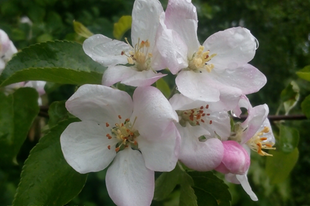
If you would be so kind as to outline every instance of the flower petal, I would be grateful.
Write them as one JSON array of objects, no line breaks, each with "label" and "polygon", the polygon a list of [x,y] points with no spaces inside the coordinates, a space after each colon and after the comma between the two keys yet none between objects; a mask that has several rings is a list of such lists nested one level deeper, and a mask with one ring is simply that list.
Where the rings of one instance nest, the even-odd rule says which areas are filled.
[{"label": "flower petal", "polygon": [[153,197],[154,189],[154,172],[146,168],[142,156],[138,151],[127,148],[121,151],[117,154],[115,159],[112,164],[108,169],[106,175],[106,184],[109,195],[116,205],[121,206],[141,206],[150,205]]},{"label": "flower petal", "polygon": [[161,92],[156,88],[150,86],[146,87],[138,87],[135,91],[133,95],[133,99],[134,105],[133,113],[131,117],[131,120],[133,123],[135,118],[135,128],[139,131],[140,135],[148,139],[152,139],[153,138],[157,139],[161,137],[163,133],[171,121],[178,121],[178,117],[176,113],[172,108],[169,102]]},{"label": "flower petal", "polygon": [[198,171],[207,171],[211,170],[215,168],[220,164],[223,157],[224,148],[221,141],[216,138],[212,138],[205,140],[207,141],[202,142],[198,139],[200,135],[196,135],[196,128],[189,126],[180,130],[179,129],[182,139],[182,145],[180,151],[179,158],[188,168],[194,169]]},{"label": "flower petal", "polygon": [[105,66],[107,66],[119,64],[125,64],[129,61],[127,61],[127,57],[125,55],[121,55],[122,51],[126,52],[132,49],[131,48],[128,44],[117,40],[113,40],[105,36],[100,34],[97,34],[90,37],[84,41],[83,46],[84,52],[95,61]]},{"label": "flower petal", "polygon": [[219,98],[220,94],[219,90],[214,88],[209,85],[208,79],[204,79],[204,77],[209,78],[205,75],[202,75],[202,73],[198,73],[190,71],[181,71],[176,78],[176,83],[177,87],[181,94],[185,96],[194,100],[197,100],[209,102],[214,102],[219,101]]},{"label": "flower petal", "polygon": [[197,28],[198,20],[197,16],[196,7],[192,4],[190,0],[169,0],[168,3],[166,11],[166,17],[165,22],[167,26],[168,29],[172,29],[173,30],[180,35],[180,37],[187,46],[188,48],[188,57],[192,57],[193,53],[197,51],[200,44],[197,37]]},{"label": "flower petal", "polygon": [[257,133],[263,124],[266,119],[269,112],[269,109],[267,105],[265,104],[261,105],[259,105],[255,107],[249,109],[248,112],[249,114],[246,120],[241,124],[242,128],[247,128],[243,135],[243,140],[242,138],[241,144],[243,144],[245,143]]},{"label": "flower petal", "polygon": [[111,148],[115,148],[117,141],[118,140],[114,138],[110,139],[104,136],[109,132],[103,125],[98,125],[97,123],[88,121],[83,121],[81,122],[75,122],[70,124],[64,131],[61,135],[60,140],[61,148],[65,158],[69,165],[74,168],[78,172],[83,174],[90,172],[96,172],[104,169],[111,163],[114,158],[116,154],[115,149],[108,149],[109,144]]},{"label": "flower petal", "polygon": [[258,69],[253,66],[249,64],[245,64],[236,68],[228,69],[227,69],[223,71],[218,71],[218,73],[215,69],[213,73],[214,75],[214,79],[215,79],[223,84],[240,89],[241,90],[243,94],[250,94],[258,91],[266,84],[267,80],[264,74],[259,71]]},{"label": "flower petal", "polygon": [[69,112],[82,120],[89,120],[97,122],[103,124],[107,123],[113,124],[120,121],[118,115],[120,115],[124,120],[130,117],[132,112],[133,107],[131,97],[125,92],[105,86],[101,85],[83,85],[70,97],[66,103],[66,107]]},{"label": "flower petal", "polygon": [[139,148],[144,158],[146,167],[154,171],[170,171],[174,169],[178,160],[178,155],[180,147],[180,135],[176,127],[172,121],[163,133],[163,137],[156,139],[146,139],[141,136],[138,137]]},{"label": "flower petal", "polygon": [[247,171],[250,165],[250,159],[249,155],[245,149],[238,143],[234,141],[225,141],[223,142],[224,150],[224,155],[221,163],[215,170],[225,174],[230,173],[242,175],[243,174]]},{"label": "flower petal", "polygon": [[246,193],[248,194],[253,201],[258,201],[258,199],[256,195],[252,190],[250,185],[248,181],[247,174],[243,174],[245,175],[236,175],[236,177],[239,181],[241,184],[241,185]]},{"label": "flower petal", "polygon": [[159,52],[162,58],[158,60],[159,61],[160,60],[162,69],[163,68],[168,68],[171,72],[172,74],[176,74],[180,70],[188,67],[188,62],[187,57],[188,51],[187,46],[175,31],[167,28],[165,24],[163,19],[160,20],[160,25],[158,31],[156,44],[158,52]]},{"label": "flower petal", "polygon": [[132,86],[136,87],[140,87],[149,86],[151,85],[159,79],[164,76],[166,76],[166,74],[158,73],[153,72],[155,71],[149,70],[147,70],[142,71],[136,71],[132,72],[132,76],[128,77],[127,79],[123,79],[121,82],[121,83]]},{"label": "flower petal", "polygon": [[140,39],[140,41],[144,40],[144,41],[148,40],[150,43],[150,50],[152,50],[155,45],[155,38],[157,30],[159,24],[159,20],[160,16],[163,11],[163,9],[161,3],[157,0],[136,0],[134,3],[132,14],[132,24],[131,31],[132,45],[133,45],[137,44]]},{"label": "flower petal", "polygon": [[206,50],[210,50],[210,54],[216,54],[216,56],[211,59],[209,63],[214,65],[216,69],[223,69],[231,67],[235,68],[247,63],[248,62],[253,59],[257,46],[257,42],[256,38],[252,35],[248,29],[241,27],[233,27],[235,28],[230,28],[223,31],[220,31],[214,34],[207,38],[203,45]]}]

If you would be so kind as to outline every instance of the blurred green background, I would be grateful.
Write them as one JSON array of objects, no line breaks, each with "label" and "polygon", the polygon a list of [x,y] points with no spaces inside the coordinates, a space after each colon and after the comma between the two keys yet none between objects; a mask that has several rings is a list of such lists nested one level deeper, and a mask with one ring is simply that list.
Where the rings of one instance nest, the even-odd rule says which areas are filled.
[{"label": "blurred green background", "polygon": [[[197,9],[199,21],[198,35],[201,43],[210,35],[220,30],[236,26],[247,27],[258,40],[260,45],[254,59],[250,62],[264,73],[267,77],[268,81],[265,87],[259,92],[249,96],[253,105],[268,103],[270,110],[270,114],[284,114],[283,109],[279,108],[281,101],[280,97],[281,91],[289,85],[293,79],[300,87],[300,100],[290,114],[302,114],[300,103],[309,93],[310,85],[307,81],[299,79],[295,72],[310,64],[310,0],[223,0],[219,1],[215,0],[204,1],[200,0],[192,0]],[[56,39],[83,42],[84,38],[75,33],[73,27],[73,20],[79,21],[87,27],[91,32],[103,34],[113,39],[113,27],[122,15],[131,15],[133,0],[0,0],[0,28],[6,32],[19,50],[33,44]],[[252,202],[239,185],[228,184],[233,197],[233,205],[300,206],[310,205],[310,180],[308,171],[310,167],[310,141],[309,120],[297,120],[293,121],[286,121],[284,125],[298,130],[300,138],[298,146],[299,152],[299,159],[289,176],[283,181],[274,183],[266,171],[266,157],[253,155],[249,178],[253,190],[259,198],[259,202]],[[23,163],[32,147],[36,144],[38,137],[26,139],[18,158],[19,165],[4,168],[0,168],[0,206],[11,204],[18,182]],[[105,171],[90,174],[87,182],[81,194],[67,205],[83,205],[87,206],[106,205],[114,205],[111,201],[106,192],[104,180]],[[55,90],[48,92],[47,103],[49,104],[54,101],[67,99],[74,92],[74,87],[70,85],[59,85]],[[176,205],[173,194],[167,203],[154,201],[153,205]],[[274,131],[278,138],[279,130],[274,126]],[[130,32],[126,32],[125,36],[130,38]],[[165,8],[167,0],[161,2]]]}]

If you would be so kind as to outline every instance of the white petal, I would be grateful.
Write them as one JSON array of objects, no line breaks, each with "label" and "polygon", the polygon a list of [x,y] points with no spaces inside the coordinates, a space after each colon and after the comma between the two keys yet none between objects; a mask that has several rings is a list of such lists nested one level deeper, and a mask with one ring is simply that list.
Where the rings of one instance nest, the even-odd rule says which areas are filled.
[{"label": "white petal", "polygon": [[[110,132],[104,125],[99,125],[94,122],[87,121],[78,122],[72,123],[65,129],[60,138],[61,148],[65,158],[69,165],[74,168],[78,172],[83,174],[90,172],[96,172],[104,169],[111,163],[114,158],[116,154],[114,149],[117,142],[116,138],[108,139],[105,135]],[[110,144],[111,149],[107,149]]]},{"label": "white petal", "polygon": [[121,55],[122,51],[126,52],[132,49],[131,48],[128,44],[117,40],[113,40],[103,35],[99,34],[90,37],[84,41],[83,46],[84,52],[89,56],[95,61],[102,64],[102,65],[107,66],[119,64],[125,64],[129,61],[127,61],[127,57],[125,55]]},{"label": "white petal", "polygon": [[109,195],[116,205],[121,206],[145,206],[150,205],[153,197],[154,189],[154,172],[146,168],[141,154],[136,150],[132,150],[128,148],[117,154],[115,159],[110,167],[108,168],[106,176],[106,184]]},{"label": "white petal", "polygon": [[185,96],[194,100],[206,101],[207,102],[214,102],[219,101],[219,98],[220,94],[219,90],[213,87],[210,87],[213,85],[209,83],[208,79],[204,79],[205,76],[202,75],[202,73],[198,73],[191,71],[181,71],[176,78],[176,82],[177,88],[180,92],[182,94]]},{"label": "white petal", "polygon": [[160,16],[163,11],[161,4],[158,0],[136,0],[134,3],[132,14],[132,23],[131,34],[132,42],[133,46],[138,43],[139,38],[141,42],[143,39],[144,41],[148,40],[150,43],[150,50],[152,50],[155,45],[155,38],[157,30],[159,24],[159,20]]},{"label": "white petal", "polygon": [[239,181],[241,184],[241,185],[245,191],[250,197],[253,201],[258,201],[258,199],[256,195],[252,190],[250,185],[248,181],[247,175],[245,174],[243,175],[236,175],[236,177]]},{"label": "white petal", "polygon": [[224,148],[222,143],[219,139],[215,138],[211,138],[203,142],[198,139],[200,135],[195,134],[197,128],[189,126],[180,130],[181,135],[182,139],[182,144],[180,152],[179,159],[188,167],[195,170],[200,171],[207,171],[211,170],[215,168],[220,164],[223,157],[224,152]]},{"label": "white petal", "polygon": [[135,128],[139,131],[140,135],[146,138],[161,138],[162,134],[167,127],[171,121],[178,121],[178,117],[176,113],[172,108],[169,102],[165,97],[158,89],[154,87],[149,86],[147,87],[138,87],[135,91],[133,95],[133,99],[134,105],[133,113],[131,117],[132,123],[136,118]]},{"label": "white petal", "polygon": [[210,50],[210,54],[216,54],[216,56],[211,59],[210,63],[214,64],[215,68],[220,69],[224,69],[230,67],[237,67],[242,65],[250,61],[254,57],[257,46],[257,41],[253,35],[251,34],[249,30],[241,27],[235,27],[218,32],[210,36],[203,44],[206,50]]},{"label": "white petal", "polygon": [[111,86],[116,83],[128,78],[134,75],[137,71],[134,69],[130,67],[119,65],[114,66],[113,64],[113,66],[109,66],[105,72],[104,73],[102,80],[102,84],[107,86]]},{"label": "white petal", "polygon": [[138,137],[138,142],[139,148],[142,153],[145,163],[146,167],[154,171],[170,171],[174,169],[178,160],[178,155],[180,147],[180,135],[178,131],[173,122],[171,122],[164,132],[162,137],[155,139],[146,139],[141,136]]},{"label": "white petal", "polygon": [[121,83],[132,86],[136,87],[140,87],[149,86],[151,85],[159,79],[164,76],[166,76],[166,74],[159,73],[155,73],[155,72],[151,70],[145,71],[139,71],[131,70],[133,71],[131,76],[126,79],[122,79]]},{"label": "white petal", "polygon": [[248,116],[246,120],[241,124],[243,128],[247,128],[247,129],[244,133],[243,138],[241,144],[243,144],[246,142],[256,134],[259,130],[263,124],[266,119],[269,112],[269,109],[267,105],[265,104],[261,105],[259,105],[248,110],[249,115]]},{"label": "white petal", "polygon": [[200,46],[197,36],[197,28],[198,20],[197,16],[196,7],[190,2],[192,1],[184,0],[169,0],[168,3],[166,11],[166,17],[165,22],[168,28],[173,30],[180,35],[181,38],[187,46],[188,48],[188,57],[192,57],[193,53],[197,51],[199,46]]},{"label": "white petal", "polygon": [[89,120],[97,122],[103,124],[108,123],[112,125],[120,121],[118,115],[120,115],[123,120],[130,117],[132,112],[133,107],[131,97],[125,92],[105,86],[101,85],[83,85],[70,97],[66,103],[66,107],[70,113],[74,115],[82,120]]},{"label": "white petal", "polygon": [[170,73],[175,74],[180,70],[188,67],[188,62],[187,57],[188,51],[187,46],[175,31],[167,28],[162,19],[160,21],[160,25],[158,30],[157,39],[156,43],[157,49],[161,56],[161,64],[163,68],[167,68],[172,72]]},{"label": "white petal", "polygon": [[258,69],[253,66],[249,64],[245,64],[236,68],[228,69],[227,69],[223,71],[216,72],[216,70],[212,73],[216,76],[213,77],[218,81],[229,86],[237,88],[241,90],[243,94],[250,94],[258,91],[266,84],[267,80],[264,74],[259,71]]}]

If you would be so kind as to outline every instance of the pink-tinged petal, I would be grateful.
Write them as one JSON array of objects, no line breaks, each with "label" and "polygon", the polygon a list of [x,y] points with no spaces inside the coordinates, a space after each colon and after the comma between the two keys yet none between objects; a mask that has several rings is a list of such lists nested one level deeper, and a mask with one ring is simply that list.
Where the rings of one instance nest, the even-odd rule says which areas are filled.
[{"label": "pink-tinged petal", "polygon": [[259,71],[258,69],[253,66],[249,64],[245,64],[236,68],[227,69],[222,71],[216,71],[216,68],[213,72],[214,77],[217,81],[227,85],[233,87],[237,88],[241,90],[243,94],[250,94],[258,91],[266,84],[267,80],[264,74]]},{"label": "pink-tinged petal", "polygon": [[134,3],[132,14],[132,22],[131,33],[132,43],[133,45],[137,44],[139,40],[144,41],[148,40],[150,43],[150,49],[152,52],[152,50],[155,45],[155,38],[157,30],[159,24],[159,20],[160,16],[163,11],[163,9],[161,3],[157,0],[136,0]]},{"label": "pink-tinged petal", "polygon": [[[163,21],[164,21],[161,17],[160,24],[159,29],[158,29],[156,45],[157,46],[157,50],[160,54],[162,58],[157,61],[161,60],[161,67],[163,68],[167,68],[172,72],[170,73],[175,74],[178,72],[182,69],[188,67],[188,63],[187,56],[188,52],[187,47],[186,45],[175,31],[167,28]],[[164,15],[160,16],[163,17]]]},{"label": "pink-tinged petal", "polygon": [[170,171],[174,169],[178,160],[178,155],[180,147],[181,138],[179,133],[176,127],[172,121],[159,139],[147,139],[142,137],[144,136],[139,136],[137,140],[138,142],[139,148],[144,158],[146,167],[151,170],[164,172],[165,171]]},{"label": "pink-tinged petal", "polygon": [[156,82],[159,79],[164,76],[166,76],[166,74],[158,73],[153,72],[155,71],[149,70],[145,70],[143,71],[133,71],[131,76],[126,79],[124,79],[120,82],[122,83],[130,86],[139,87],[149,86]]},{"label": "pink-tinged petal", "polygon": [[247,119],[240,125],[244,128],[247,128],[244,133],[243,136],[243,140],[242,138],[241,144],[243,144],[245,143],[257,133],[263,124],[266,119],[269,112],[269,109],[267,105],[265,104],[261,105],[259,105],[248,110],[248,115]]},{"label": "pink-tinged petal", "polygon": [[235,27],[218,32],[214,34],[207,38],[203,45],[206,50],[210,50],[210,54],[216,54],[216,56],[211,59],[209,63],[214,64],[215,68],[219,69],[223,69],[231,67],[238,67],[248,62],[253,59],[257,46],[257,41],[253,35],[251,34],[249,30],[241,27]]},{"label": "pink-tinged petal", "polygon": [[70,97],[66,103],[66,107],[69,112],[82,120],[87,120],[94,121],[98,123],[103,124],[108,123],[112,125],[120,121],[118,115],[120,115],[124,121],[131,116],[133,106],[131,98],[126,92],[111,88],[106,86],[100,85],[83,85]]},{"label": "pink-tinged petal", "polygon": [[267,138],[266,142],[270,142],[274,144],[275,144],[275,139],[274,135],[272,131],[272,128],[270,122],[268,118],[266,118],[261,127],[260,130],[263,130],[264,127],[268,127],[269,128],[269,132],[264,134],[264,137],[268,137]]},{"label": "pink-tinged petal", "polygon": [[5,63],[0,57],[0,73],[1,75],[2,71],[5,67]]},{"label": "pink-tinged petal", "polygon": [[239,101],[238,106],[237,106],[233,109],[232,109],[231,113],[232,111],[233,116],[237,117],[241,117],[240,116],[242,113],[241,108],[246,108],[244,109],[248,110],[253,107],[251,105],[248,98],[244,95],[242,95]]},{"label": "pink-tinged petal", "polygon": [[107,86],[111,86],[116,83],[128,78],[132,76],[137,72],[134,68],[126,66],[118,65],[112,65],[114,66],[109,66],[105,72],[104,73],[102,80],[102,84]]},{"label": "pink-tinged petal", "polygon": [[[97,123],[89,121],[78,122],[72,123],[67,127],[61,135],[60,140],[61,148],[65,158],[69,165],[73,168],[78,172],[84,174],[84,173],[101,171],[107,167],[111,163],[114,158],[116,154],[114,149],[117,142],[117,138],[108,139],[105,135],[110,131],[104,127],[106,125],[98,125]],[[110,145],[111,149],[108,148]]]},{"label": "pink-tinged petal", "polygon": [[133,100],[134,106],[133,113],[131,117],[131,122],[135,122],[134,126],[139,132],[142,137],[149,139],[156,139],[160,138],[167,127],[171,121],[178,122],[178,116],[171,106],[169,102],[165,97],[158,89],[154,87],[149,86],[147,87],[138,87],[135,91],[133,95]]},{"label": "pink-tinged petal", "polygon": [[185,128],[178,127],[182,138],[182,145],[180,150],[179,159],[188,167],[195,170],[200,171],[207,171],[211,170],[215,168],[220,164],[223,157],[224,149],[222,143],[219,139],[215,138],[211,138],[206,140],[207,141],[201,142],[198,138],[202,135],[197,133],[197,128],[189,126]]},{"label": "pink-tinged petal", "polygon": [[230,118],[230,117],[227,112],[214,112],[210,111],[209,115],[207,115],[203,117],[204,121],[204,123],[199,124],[211,133],[211,137],[220,137],[221,140],[227,140],[231,133]]},{"label": "pink-tinged petal", "polygon": [[236,177],[239,181],[241,184],[241,185],[246,193],[248,194],[253,201],[258,201],[258,199],[256,195],[252,190],[250,185],[248,181],[247,175],[245,174],[243,175],[236,175]]},{"label": "pink-tinged petal", "polygon": [[145,167],[144,162],[142,155],[138,151],[127,148],[121,151],[117,154],[115,159],[110,167],[108,168],[106,176],[106,184],[109,195],[116,205],[121,206],[143,206],[150,205],[153,198],[154,190],[154,172],[150,170]]},{"label": "pink-tinged petal", "polygon": [[166,24],[168,29],[172,29],[173,30],[180,35],[180,37],[187,46],[188,48],[188,57],[192,57],[193,53],[197,51],[200,45],[200,44],[197,37],[197,28],[198,20],[197,16],[196,7],[190,2],[192,1],[184,0],[169,0],[168,3],[166,11],[166,17],[165,22]]},{"label": "pink-tinged petal", "polygon": [[97,34],[90,37],[84,41],[83,46],[84,52],[95,61],[105,66],[107,66],[119,64],[124,64],[128,63],[127,58],[125,55],[121,55],[122,51],[127,52],[132,48],[127,44],[123,42],[117,40],[113,40],[105,36],[100,34]]},{"label": "pink-tinged petal", "polygon": [[136,87],[143,86],[148,86],[152,84],[162,77],[167,75],[165,74],[159,73],[155,73],[155,72],[151,70],[137,71],[134,67],[120,66],[116,65],[118,66],[111,66],[105,71],[103,76],[102,83],[103,85],[110,86],[118,82],[120,82],[127,85]]},{"label": "pink-tinged petal", "polygon": [[234,141],[225,141],[223,142],[224,150],[224,155],[221,163],[215,170],[225,174],[229,173],[238,174],[242,175],[243,174],[247,171],[250,165],[250,159],[249,155],[245,149],[238,143]]},{"label": "pink-tinged petal", "polygon": [[219,90],[214,88],[209,85],[208,79],[204,79],[209,77],[205,75],[202,75],[202,73],[198,73],[191,71],[181,71],[176,78],[176,82],[177,88],[180,92],[182,94],[185,96],[194,100],[198,100],[208,102],[216,102],[220,100],[219,95],[220,97],[220,93]]}]

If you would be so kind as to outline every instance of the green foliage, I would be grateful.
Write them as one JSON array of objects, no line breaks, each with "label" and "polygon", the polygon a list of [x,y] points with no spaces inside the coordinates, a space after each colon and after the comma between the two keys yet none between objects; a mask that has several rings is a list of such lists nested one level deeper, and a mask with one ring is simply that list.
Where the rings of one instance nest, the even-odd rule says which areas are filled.
[{"label": "green foliage", "polygon": [[127,31],[131,28],[132,18],[131,16],[123,16],[117,21],[119,22],[114,23],[113,35],[115,38],[120,40],[122,38],[126,31]]},{"label": "green foliage", "polygon": [[169,86],[166,81],[162,78],[160,78],[160,79],[156,81],[156,87],[164,94],[166,98],[169,98],[171,94],[171,91]]},{"label": "green foliage", "polygon": [[284,108],[285,112],[285,114],[288,114],[293,107],[296,106],[297,103],[300,97],[300,91],[298,86],[295,81],[292,81],[283,91],[282,89],[281,95],[282,96],[280,96],[283,103]]},{"label": "green foliage", "polygon": [[299,153],[298,149],[296,148],[291,152],[289,153],[285,153],[281,151],[274,151],[270,152],[273,156],[272,158],[268,158],[266,164],[266,171],[270,179],[271,184],[275,184],[280,183],[287,179],[290,173],[294,167],[298,159]]},{"label": "green foliage", "polygon": [[307,66],[295,73],[297,74],[299,78],[304,79],[308,81],[310,81],[310,65]]},{"label": "green foliage", "polygon": [[77,21],[73,21],[74,31],[79,35],[83,37],[87,38],[93,35],[93,33],[88,30],[82,23]]},{"label": "green foliage", "polygon": [[17,164],[16,157],[21,147],[27,136],[29,130],[31,126],[39,111],[38,102],[38,94],[34,89],[30,88],[20,88],[13,93],[7,96],[2,92],[0,92],[0,149],[1,153],[0,158],[0,167],[7,164],[9,165],[13,163]]},{"label": "green foliage", "polygon": [[20,184],[19,184],[16,195],[13,202],[13,206],[28,205],[63,205],[67,203],[81,191],[85,183],[87,175],[83,175],[78,173],[68,165],[63,156],[60,146],[59,138],[64,129],[72,122],[77,120],[75,119],[70,119],[60,123],[60,124],[51,129],[51,130],[47,135],[40,139],[40,142],[32,149],[28,158],[25,162],[21,176]]},{"label": "green foliage", "polygon": [[306,115],[309,120],[310,116],[310,95],[308,95],[303,101],[301,104],[302,112]]},{"label": "green foliage", "polygon": [[84,84],[88,83],[99,84],[101,83],[102,74],[105,69],[103,66],[95,62],[84,53],[80,44],[72,42],[62,41],[56,41],[54,42],[48,42],[34,45],[24,49],[15,56],[8,64],[0,77],[0,84],[3,86],[17,82],[32,80],[41,80],[64,84]]},{"label": "green foliage", "polygon": [[286,180],[293,169],[298,159],[299,154],[298,147],[299,138],[299,134],[298,130],[289,127],[282,124],[281,123],[280,128],[279,140],[277,144],[279,146],[276,151],[269,152],[274,156],[267,159],[266,166],[266,172],[268,175],[272,184],[277,184],[282,182]]},{"label": "green foliage", "polygon": [[54,101],[50,106],[48,111],[49,117],[49,121],[48,123],[49,127],[52,127],[58,124],[58,122],[60,122],[67,119],[69,116],[69,114],[66,108],[65,107],[65,101]]},{"label": "green foliage", "polygon": [[164,201],[168,199],[170,194],[178,187],[180,192],[179,197],[179,205],[182,206],[214,205],[215,206],[230,206],[231,197],[227,186],[211,172],[187,172],[182,169],[178,164],[175,169],[168,173],[163,173],[156,181],[155,189],[154,200],[160,201]]}]

